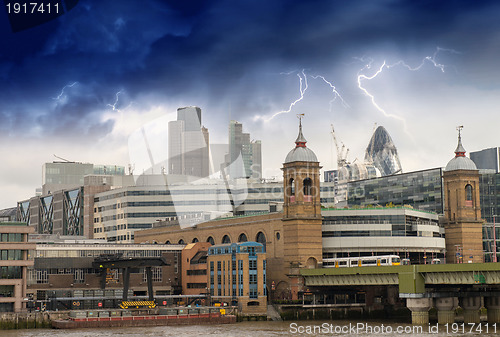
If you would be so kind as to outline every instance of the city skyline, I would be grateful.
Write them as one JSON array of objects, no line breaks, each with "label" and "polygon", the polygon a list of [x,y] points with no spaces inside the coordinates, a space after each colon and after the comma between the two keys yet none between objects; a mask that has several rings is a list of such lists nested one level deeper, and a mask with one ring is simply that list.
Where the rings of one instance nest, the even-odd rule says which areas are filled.
[{"label": "city skyline", "polygon": [[375,124],[384,126],[395,142],[404,172],[443,166],[452,158],[456,143],[456,125],[464,125],[463,144],[468,153],[500,145],[494,136],[500,117],[497,112],[500,94],[499,68],[495,66],[499,55],[498,34],[500,24],[495,17],[500,5],[493,1],[424,3],[383,1],[375,3],[366,1],[340,2],[318,1],[313,3],[289,2],[234,4],[224,1],[202,2],[190,5],[156,1],[145,4],[86,1],[54,21],[17,33],[11,33],[5,12],[0,13],[0,35],[4,43],[0,49],[0,130],[2,165],[0,178],[3,194],[0,200],[0,208],[13,207],[17,201],[29,198],[41,184],[41,166],[58,155],[72,161],[128,165],[128,137],[141,126],[162,117],[173,122],[178,107],[199,106],[204,112],[204,126],[210,130],[210,142],[223,144],[227,139],[227,126],[230,120],[239,120],[253,137],[262,141],[263,176],[281,177],[280,168],[296,137],[298,113],[304,113],[304,135],[325,170],[336,168],[336,155],[330,132],[330,124],[334,124],[337,136],[350,150],[349,161],[362,160]]}]

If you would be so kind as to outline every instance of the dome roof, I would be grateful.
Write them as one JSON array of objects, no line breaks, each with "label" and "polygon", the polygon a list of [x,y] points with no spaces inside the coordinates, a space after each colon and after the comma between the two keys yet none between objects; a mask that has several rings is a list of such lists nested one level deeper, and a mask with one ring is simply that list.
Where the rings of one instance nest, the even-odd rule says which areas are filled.
[{"label": "dome roof", "polygon": [[314,152],[310,149],[306,147],[306,140],[302,133],[301,119],[300,118],[299,127],[299,133],[297,138],[295,142],[297,146],[289,152],[286,157],[285,163],[298,162],[319,162]]},{"label": "dome roof", "polygon": [[477,170],[476,164],[472,160],[465,156],[466,151],[463,146],[461,140],[461,136],[460,131],[462,127],[459,127],[458,145],[455,151],[455,157],[449,161],[445,168],[445,171],[464,170]]},{"label": "dome roof", "polygon": [[462,170],[477,170],[477,168],[475,164],[472,160],[467,157],[462,157],[458,156],[460,157],[456,157],[449,161],[447,165],[446,166],[445,171]]},{"label": "dome roof", "polygon": [[318,162],[318,160],[314,152],[313,151],[306,147],[296,147],[290,151],[286,157],[285,162],[286,163],[301,161],[304,162]]}]

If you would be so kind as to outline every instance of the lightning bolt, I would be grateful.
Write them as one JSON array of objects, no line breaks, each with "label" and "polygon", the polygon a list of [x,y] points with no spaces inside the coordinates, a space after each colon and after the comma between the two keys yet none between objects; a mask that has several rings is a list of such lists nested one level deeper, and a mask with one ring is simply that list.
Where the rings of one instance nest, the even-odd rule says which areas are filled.
[{"label": "lightning bolt", "polygon": [[119,95],[122,94],[122,90],[118,91],[115,95],[116,98],[114,104],[109,104],[108,102],[107,106],[111,107],[113,111],[119,111],[119,109],[115,107],[118,103],[119,99]]},{"label": "lightning bolt", "polygon": [[333,95],[334,93],[334,97],[329,103],[330,107],[329,111],[331,112],[332,110],[333,104],[337,99],[338,98],[340,99],[342,104],[345,108],[349,108],[350,107],[344,100],[333,84],[320,75],[316,75],[314,76],[310,76],[314,79],[318,79],[319,78],[323,80],[327,85],[329,85],[332,90]]},{"label": "lightning bolt", "polygon": [[113,111],[122,112],[120,111],[125,110],[130,107],[133,103],[132,101],[128,106],[123,109],[121,109],[117,108],[117,107],[119,100],[119,96],[123,93],[121,89],[120,92],[119,90],[115,95],[115,102],[112,104],[107,104],[105,105],[111,107]]},{"label": "lightning bolt", "polygon": [[56,97],[51,98],[54,100],[60,100],[61,98],[64,94],[64,90],[67,88],[72,87],[78,83],[77,81],[76,81],[72,83],[64,86],[61,91],[61,93]]},{"label": "lightning bolt", "polygon": [[[298,76],[299,80],[299,89],[300,95],[295,101],[291,102],[287,110],[283,110],[275,113],[268,118],[262,115],[258,115],[253,118],[254,121],[261,120],[268,122],[277,116],[281,114],[290,113],[294,106],[298,103],[304,99],[304,96],[308,88],[308,80],[307,75],[304,68],[302,71],[298,72],[294,71],[286,73],[279,73],[282,75],[290,75],[294,73]],[[311,78],[316,79],[320,79],[328,85],[329,85],[332,90],[334,97],[330,102],[330,111],[331,113],[333,102],[338,98],[340,99],[343,106],[346,107],[350,107],[344,100],[333,84],[327,80],[324,76],[318,75],[311,75]]]},{"label": "lightning bolt", "polygon": [[382,73],[384,69],[389,69],[398,66],[402,66],[411,71],[418,71],[428,62],[432,63],[434,67],[439,68],[444,74],[446,65],[437,62],[436,58],[439,53],[444,51],[457,54],[461,54],[453,49],[446,49],[437,47],[433,55],[424,57],[419,65],[413,68],[402,60],[400,60],[393,64],[388,65],[385,60],[375,73],[371,77],[362,73],[365,71],[371,69],[373,63],[373,59],[357,58],[359,60],[363,62],[367,62],[365,66],[358,71],[357,81],[358,87],[365,95],[369,97],[371,102],[374,107],[386,117],[393,118],[402,122],[406,134],[412,137],[408,130],[406,121],[403,117],[388,113],[376,102],[374,95],[369,92],[362,84],[363,81],[372,80]]}]

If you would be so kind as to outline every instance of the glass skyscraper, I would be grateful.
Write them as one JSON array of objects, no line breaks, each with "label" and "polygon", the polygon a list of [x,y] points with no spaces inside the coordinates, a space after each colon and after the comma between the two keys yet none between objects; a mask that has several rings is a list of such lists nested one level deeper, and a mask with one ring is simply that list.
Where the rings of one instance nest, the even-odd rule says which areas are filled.
[{"label": "glass skyscraper", "polygon": [[347,204],[351,207],[356,206],[384,206],[391,203],[399,206],[409,205],[416,209],[435,212],[439,214],[443,214],[443,202],[444,198],[443,193],[442,168],[431,169],[377,178],[362,180],[348,182]]},{"label": "glass skyscraper", "polygon": [[209,136],[208,129],[201,126],[201,108],[193,106],[191,107],[185,107],[177,109],[177,120],[169,122],[168,129],[168,174],[188,175],[201,177],[205,177],[209,175]]}]

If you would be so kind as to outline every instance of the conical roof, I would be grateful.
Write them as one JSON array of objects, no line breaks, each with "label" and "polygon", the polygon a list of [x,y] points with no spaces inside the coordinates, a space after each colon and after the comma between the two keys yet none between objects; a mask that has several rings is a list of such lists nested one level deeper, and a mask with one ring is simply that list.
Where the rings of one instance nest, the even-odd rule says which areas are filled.
[{"label": "conical roof", "polygon": [[445,171],[462,170],[478,170],[475,164],[472,160],[465,156],[466,151],[462,145],[460,127],[459,130],[458,140],[458,144],[455,153],[455,157],[451,160],[450,160],[446,166]]},{"label": "conical roof", "polygon": [[303,135],[302,128],[301,120],[300,118],[299,127],[299,131],[298,136],[295,142],[296,145],[295,148],[290,151],[286,157],[285,163],[298,162],[319,162],[314,152],[308,148],[306,146],[307,141]]}]

